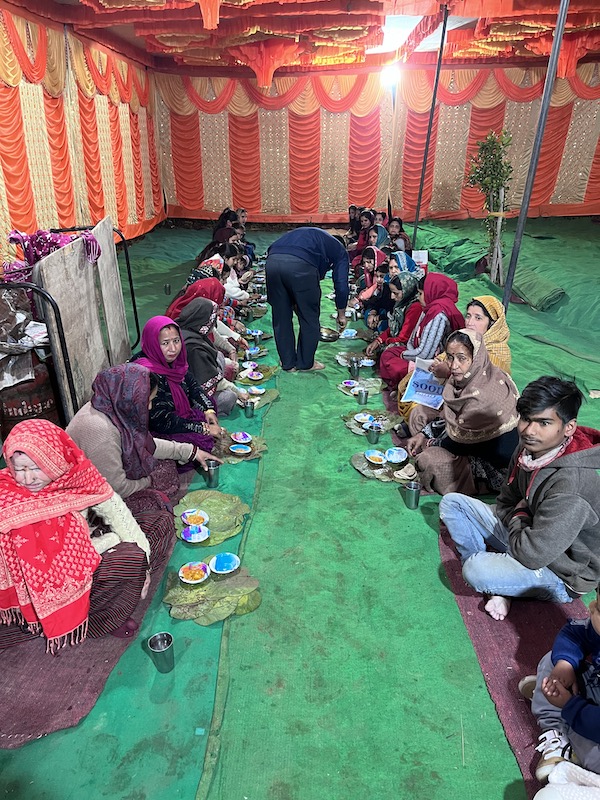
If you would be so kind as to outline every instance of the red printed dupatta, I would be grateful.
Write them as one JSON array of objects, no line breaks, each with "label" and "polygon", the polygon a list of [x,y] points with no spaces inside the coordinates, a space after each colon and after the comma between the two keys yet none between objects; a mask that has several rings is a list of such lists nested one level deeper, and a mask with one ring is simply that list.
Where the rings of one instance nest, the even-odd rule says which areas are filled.
[{"label": "red printed dupatta", "polygon": [[[26,623],[32,632],[43,634],[47,639],[47,650],[53,652],[69,643],[79,643],[86,635],[93,573],[100,562],[100,557],[92,545],[87,524],[80,512],[111,497],[114,491],[66,432],[46,420],[31,420],[17,425],[7,437],[4,446],[4,456],[10,467],[0,471],[0,622],[4,624]],[[33,492],[16,482],[10,458],[17,452],[23,452],[51,479],[50,483],[38,492]]]}]

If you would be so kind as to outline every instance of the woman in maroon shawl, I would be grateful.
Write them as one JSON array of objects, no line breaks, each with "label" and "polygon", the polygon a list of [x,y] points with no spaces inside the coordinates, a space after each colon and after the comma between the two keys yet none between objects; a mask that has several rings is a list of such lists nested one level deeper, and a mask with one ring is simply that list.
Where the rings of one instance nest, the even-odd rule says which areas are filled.
[{"label": "woman in maroon shawl", "polygon": [[[211,452],[214,446],[214,438],[220,435],[223,431],[218,422],[216,410],[213,403],[200,388],[189,369],[186,351],[182,341],[179,327],[170,317],[157,316],[150,319],[144,327],[141,338],[142,356],[136,359],[136,363],[146,367],[159,376],[158,390],[150,412],[149,427],[152,434],[159,438],[181,442],[188,442],[207,452]],[[192,468],[191,464],[180,468],[181,472]]]},{"label": "woman in maroon shawl", "polygon": [[464,317],[455,305],[458,299],[458,287],[455,281],[448,276],[438,273],[429,273],[419,281],[418,299],[423,309],[406,345],[391,346],[382,353],[379,365],[380,375],[391,390],[395,390],[409,371],[409,364],[419,358],[427,360],[434,358],[440,351],[446,336],[453,331],[464,327]]}]

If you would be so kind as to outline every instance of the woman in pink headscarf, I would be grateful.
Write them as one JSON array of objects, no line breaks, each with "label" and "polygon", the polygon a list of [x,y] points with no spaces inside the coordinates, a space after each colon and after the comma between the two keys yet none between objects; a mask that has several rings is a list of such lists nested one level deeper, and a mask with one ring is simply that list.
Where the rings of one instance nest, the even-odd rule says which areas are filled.
[{"label": "woman in pink headscarf", "polygon": [[[212,452],[215,437],[220,435],[223,429],[219,426],[216,409],[213,402],[202,390],[189,370],[186,351],[181,336],[179,326],[170,317],[157,316],[150,319],[144,327],[141,339],[142,355],[135,361],[159,376],[158,390],[149,415],[149,429],[154,436],[181,442],[188,442],[205,451]],[[191,464],[180,468],[182,470],[193,468]]]}]

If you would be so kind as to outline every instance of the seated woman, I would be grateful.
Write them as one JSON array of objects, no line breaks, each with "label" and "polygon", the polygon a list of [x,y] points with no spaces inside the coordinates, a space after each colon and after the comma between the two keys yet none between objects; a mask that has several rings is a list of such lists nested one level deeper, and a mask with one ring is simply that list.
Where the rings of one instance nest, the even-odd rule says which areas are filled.
[{"label": "seated woman", "polygon": [[184,289],[198,280],[206,278],[217,277],[221,274],[224,265],[232,267],[243,252],[238,244],[226,242],[220,244],[213,241],[208,244],[200,254],[196,257],[197,266],[191,270],[185,284]]},{"label": "seated woman", "polygon": [[[121,499],[67,433],[48,421],[35,419],[18,423],[6,438],[3,454],[8,466],[0,474],[0,649],[38,637],[45,637],[47,652],[53,653],[65,645],[81,643],[88,633],[93,639],[110,633],[124,637],[131,636],[138,627],[131,617],[140,599],[148,590],[150,572],[161,568],[168,556],[174,536],[173,514],[161,511],[163,523],[145,535]],[[104,531],[98,535],[91,528],[93,517],[104,520]]]},{"label": "seated woman", "polygon": [[92,398],[76,414],[67,427],[67,432],[92,462],[118,495],[123,498],[134,515],[152,508],[164,509],[180,498],[180,480],[175,462],[183,464],[196,461],[205,468],[205,459],[211,455],[189,443],[153,439],[149,432],[149,411],[158,391],[158,376],[136,363],[126,363],[101,371],[92,384]]},{"label": "seated woman", "polygon": [[397,217],[392,217],[387,227],[388,231],[388,238],[384,244],[390,246],[395,250],[405,252],[410,256],[412,253],[412,249],[411,240],[404,230],[402,218]]},{"label": "seated woman", "polygon": [[347,248],[352,258],[352,265],[358,259],[360,264],[360,258],[365,247],[369,244],[368,239],[368,232],[373,225],[374,221],[374,218],[371,212],[367,210],[363,210],[359,216],[359,223],[360,225],[356,243],[350,244]]},{"label": "seated woman", "polygon": [[[211,452],[214,446],[214,438],[224,433],[218,422],[215,405],[200,388],[189,370],[186,351],[182,341],[179,327],[172,319],[162,316],[157,316],[150,319],[144,327],[141,338],[142,354],[136,358],[136,363],[159,375],[158,391],[149,414],[149,428],[151,433],[159,438],[190,443],[207,452]],[[179,471],[188,471],[193,465],[184,465]]]},{"label": "seated woman", "polygon": [[391,278],[388,284],[391,298],[394,302],[393,308],[388,312],[388,329],[383,331],[366,347],[366,355],[370,357],[375,356],[383,348],[398,346],[405,346],[421,314],[421,307],[417,301],[417,281],[410,273],[403,273]]},{"label": "seated woman", "polygon": [[[378,247],[368,246],[364,250],[361,259],[361,274],[357,281],[357,290],[361,293],[374,287],[375,279],[375,269],[386,261],[386,256]],[[359,293],[359,300],[362,304],[362,300]]]},{"label": "seated woman", "polygon": [[238,400],[245,400],[249,397],[248,393],[224,378],[224,360],[211,340],[218,313],[218,306],[210,300],[199,298],[190,302],[182,311],[178,319],[185,345],[190,369],[201,390],[210,398],[214,398],[221,416],[228,416]]},{"label": "seated woman", "polygon": [[352,258],[351,265],[357,275],[357,270],[361,265],[362,254],[364,256],[364,249],[371,247],[380,248],[381,244],[387,239],[387,231],[382,225],[372,225],[367,232],[367,243],[359,256],[357,248],[354,254],[354,258]]},{"label": "seated woman", "polygon": [[444,387],[442,417],[437,421],[428,423],[423,430],[409,439],[407,449],[410,455],[415,456],[415,463],[425,489],[439,493],[459,492],[469,495],[498,491],[505,478],[511,457],[518,444],[517,424],[519,417],[516,407],[518,392],[513,382],[507,374],[491,363],[481,334],[464,329],[450,334],[445,345],[446,358],[451,374]]},{"label": "seated woman", "polygon": [[414,276],[419,281],[425,274],[424,270],[418,266],[411,256],[406,254],[405,252],[396,250],[392,252],[389,258],[390,266],[390,272],[393,278],[394,274],[399,274],[402,272],[408,272]]},{"label": "seated woman", "polygon": [[221,229],[232,226],[234,222],[238,221],[238,217],[237,213],[227,206],[220,214],[213,228],[213,240],[216,233]]},{"label": "seated woman", "polygon": [[411,333],[407,345],[388,348],[382,353],[379,364],[380,375],[391,390],[395,390],[408,373],[410,362],[415,362],[416,358],[431,359],[441,350],[442,342],[447,334],[464,326],[464,317],[455,305],[458,298],[458,287],[454,280],[441,273],[429,273],[418,282],[418,300],[422,307],[422,311],[415,327]]}]

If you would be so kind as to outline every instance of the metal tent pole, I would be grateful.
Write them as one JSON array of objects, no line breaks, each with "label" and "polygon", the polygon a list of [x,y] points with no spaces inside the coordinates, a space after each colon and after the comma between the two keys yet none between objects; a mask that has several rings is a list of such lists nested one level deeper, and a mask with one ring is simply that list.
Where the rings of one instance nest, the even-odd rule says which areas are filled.
[{"label": "metal tent pole", "polygon": [[515,236],[508,270],[504,288],[503,303],[505,311],[508,311],[512,287],[528,212],[531,195],[536,172],[556,74],[558,61],[569,5],[569,0],[560,0],[560,4],[551,52],[548,64],[540,111],[522,202],[515,232]]},{"label": "metal tent pole", "polygon": [[419,188],[416,209],[412,244],[413,249],[417,249],[417,236],[421,204],[427,165],[430,142],[434,116],[437,96],[437,93],[445,43],[448,17],[448,6],[443,4],[443,18],[440,45],[439,47],[435,78],[434,82],[428,127],[426,137],[422,168]]}]

